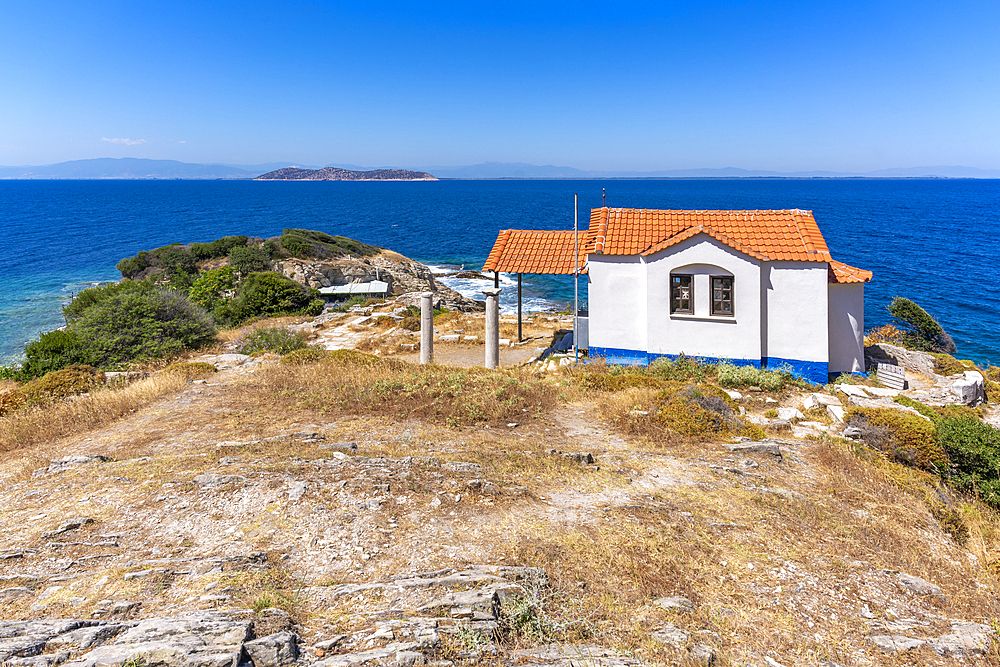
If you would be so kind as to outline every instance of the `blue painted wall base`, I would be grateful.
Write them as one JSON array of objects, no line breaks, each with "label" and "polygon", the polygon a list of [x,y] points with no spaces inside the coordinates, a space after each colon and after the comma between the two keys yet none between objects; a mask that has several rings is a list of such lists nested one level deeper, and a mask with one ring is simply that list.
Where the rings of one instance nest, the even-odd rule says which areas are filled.
[{"label": "blue painted wall base", "polygon": [[[817,384],[825,384],[829,381],[828,363],[769,357],[762,359],[730,359],[710,357],[687,357],[693,361],[713,365],[724,361],[739,366],[749,366],[774,370],[786,369],[792,374],[803,378]],[[591,346],[588,353],[591,359],[604,358],[608,364],[621,365],[646,366],[651,362],[659,358],[678,359],[681,355],[653,353],[637,350]]]}]

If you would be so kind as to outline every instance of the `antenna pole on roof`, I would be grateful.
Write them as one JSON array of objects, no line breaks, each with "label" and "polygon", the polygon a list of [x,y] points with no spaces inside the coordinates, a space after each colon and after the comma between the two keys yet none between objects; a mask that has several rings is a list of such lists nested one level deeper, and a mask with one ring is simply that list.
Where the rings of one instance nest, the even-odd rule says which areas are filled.
[{"label": "antenna pole on roof", "polygon": [[606,207],[606,188],[602,188],[602,207]]},{"label": "antenna pole on roof", "polygon": [[579,294],[578,283],[579,272],[578,233],[578,194],[574,194],[574,320],[573,338],[574,356],[574,364],[578,364],[579,360],[579,349],[578,345],[579,339]]}]

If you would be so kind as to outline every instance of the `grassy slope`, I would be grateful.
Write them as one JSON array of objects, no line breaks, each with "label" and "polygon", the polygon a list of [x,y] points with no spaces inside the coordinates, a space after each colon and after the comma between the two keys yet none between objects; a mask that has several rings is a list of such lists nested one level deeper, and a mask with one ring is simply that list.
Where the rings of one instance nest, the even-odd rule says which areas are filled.
[{"label": "grassy slope", "polygon": [[[617,431],[601,406],[637,388],[598,395],[579,389],[569,374],[550,379],[514,373],[328,362],[320,365],[266,365],[256,372],[226,371],[200,385],[159,375],[119,391],[103,392],[0,420],[0,440],[8,451],[0,462],[0,479],[12,500],[0,508],[1,550],[42,545],[42,534],[67,516],[85,514],[98,520],[74,539],[121,533],[127,548],[33,612],[29,600],[4,608],[4,618],[80,614],[66,602],[71,593],[87,597],[90,606],[103,597],[144,596],[144,614],[181,607],[215,577],[242,606],[257,606],[267,600],[286,600],[309,634],[333,613],[317,591],[335,582],[372,580],[402,572],[480,562],[514,563],[546,567],[554,583],[545,600],[551,618],[571,620],[555,638],[579,638],[632,651],[651,660],[674,660],[648,633],[671,621],[717,647],[722,664],[760,663],[766,654],[785,664],[812,664],[827,657],[841,664],[933,664],[939,660],[927,647],[901,658],[882,654],[864,640],[874,622],[918,619],[910,634],[937,635],[949,629],[946,617],[992,623],[999,613],[997,570],[1000,522],[994,513],[972,502],[959,506],[971,535],[963,547],[949,537],[928,509],[931,478],[879,459],[861,460],[839,442],[800,441],[780,460],[768,455],[734,455],[711,439],[669,437],[655,430]],[[258,549],[286,555],[282,569],[265,576],[215,575],[195,581],[124,581],[122,563],[135,558],[238,553]],[[361,476],[306,462],[334,456],[316,444],[285,440],[218,448],[217,441],[246,442],[297,430],[319,431],[330,441],[355,441],[365,457],[427,456],[480,464],[479,483],[431,462],[404,470],[365,467]],[[112,463],[32,479],[29,471],[70,452],[112,455]],[[254,489],[229,488],[206,492],[191,480],[203,471],[238,473],[255,482]],[[944,598],[915,597],[896,584],[896,569],[939,584]],[[690,615],[652,607],[654,598],[683,594],[696,604]],[[598,465],[581,465],[549,451],[592,451]],[[285,492],[290,480],[307,481],[304,503],[292,503]],[[80,559],[96,553],[91,547],[63,547],[58,556]],[[25,560],[40,571],[53,567],[45,550]],[[381,508],[347,521],[371,498],[383,498]],[[322,548],[341,555],[325,559]],[[109,574],[103,589],[94,582]]]}]

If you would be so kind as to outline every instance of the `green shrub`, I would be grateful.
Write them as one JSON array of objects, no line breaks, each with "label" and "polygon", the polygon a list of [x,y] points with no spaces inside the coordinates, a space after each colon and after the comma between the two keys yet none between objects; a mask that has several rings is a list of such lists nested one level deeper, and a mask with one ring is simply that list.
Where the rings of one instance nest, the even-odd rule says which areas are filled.
[{"label": "green shrub", "polygon": [[313,297],[310,290],[276,272],[262,272],[251,274],[241,285],[238,295],[231,306],[239,322],[254,318],[298,313],[308,306]]},{"label": "green shrub", "polygon": [[322,232],[298,229],[285,229],[277,241],[285,251],[292,256],[305,259],[310,258],[321,259],[346,255],[363,256],[371,256],[379,253],[381,249],[341,236],[331,236]]},{"label": "green shrub", "polygon": [[304,334],[292,331],[284,327],[263,327],[254,329],[237,341],[237,349],[240,353],[250,355],[265,352],[272,352],[282,355],[288,354],[296,350],[300,350],[306,347],[306,343]]},{"label": "green shrub", "polygon": [[245,246],[248,240],[247,236],[238,235],[240,236],[229,236],[218,239],[210,243],[193,243],[189,246],[189,250],[194,257],[199,261],[220,258],[228,256],[231,250],[236,247]]},{"label": "green shrub", "polygon": [[127,279],[132,279],[150,266],[148,260],[149,251],[140,251],[136,256],[124,258],[116,264],[116,269],[119,270],[123,277]]},{"label": "green shrub", "polygon": [[720,362],[717,367],[717,379],[720,386],[732,388],[756,386],[766,391],[774,392],[779,391],[790,383],[802,384],[788,370],[781,368],[774,370],[761,369],[751,366],[738,366],[728,362]]},{"label": "green shrub", "polygon": [[1000,431],[971,417],[954,417],[942,419],[938,424],[937,441],[950,458],[950,465],[947,472],[950,483],[958,490],[978,494],[983,501],[995,508],[1000,508]]},{"label": "green shrub", "polygon": [[410,331],[421,331],[421,321],[419,317],[408,316],[401,320],[399,325],[402,329]]},{"label": "green shrub", "polygon": [[74,324],[72,330],[85,344],[90,355],[97,365],[104,367],[123,364],[138,360],[156,358],[188,348],[196,348],[213,341],[215,333],[214,325],[208,313],[177,291],[157,289],[146,292],[130,291],[115,294],[88,308]]},{"label": "green shrub", "polygon": [[865,443],[872,447],[881,451],[891,460],[925,470],[942,470],[948,461],[944,449],[938,444],[935,424],[920,417],[890,408],[865,408],[855,407],[847,411],[846,424],[860,429]]},{"label": "green shrub", "polygon": [[659,379],[671,381],[690,381],[701,382],[705,381],[714,369],[710,366],[682,354],[674,359],[664,357],[654,360],[643,372]]},{"label": "green shrub", "polygon": [[219,268],[202,272],[189,291],[190,299],[207,310],[212,311],[235,296],[237,284],[236,271],[230,266]]},{"label": "green shrub", "polygon": [[952,339],[934,319],[922,308],[912,301],[899,297],[894,297],[887,309],[895,320],[898,327],[904,331],[903,337],[904,345],[911,349],[951,354],[956,351],[956,347]]},{"label": "green shrub", "polygon": [[322,314],[325,308],[325,301],[321,298],[315,298],[317,299],[312,299],[303,311],[303,314],[313,317]]},{"label": "green shrub", "polygon": [[229,265],[239,276],[244,277],[259,272],[270,271],[270,256],[268,249],[262,246],[244,246],[233,247],[228,253]]},{"label": "green shrub", "polygon": [[57,330],[40,335],[38,340],[27,344],[25,348],[26,359],[21,369],[21,378],[28,379],[38,377],[73,364],[88,364],[92,362],[92,356],[84,343],[73,331]]},{"label": "green shrub", "polygon": [[77,319],[89,308],[116,294],[133,291],[148,292],[153,290],[154,286],[147,281],[123,280],[115,283],[107,283],[85,289],[75,295],[72,301],[63,308],[63,315],[70,324]]},{"label": "green shrub", "polygon": [[[363,305],[368,301],[367,297],[362,295],[355,295],[344,301],[338,302],[335,306],[331,307],[331,311],[336,312],[347,312],[352,306]],[[418,310],[418,316],[419,314],[419,308]]]}]

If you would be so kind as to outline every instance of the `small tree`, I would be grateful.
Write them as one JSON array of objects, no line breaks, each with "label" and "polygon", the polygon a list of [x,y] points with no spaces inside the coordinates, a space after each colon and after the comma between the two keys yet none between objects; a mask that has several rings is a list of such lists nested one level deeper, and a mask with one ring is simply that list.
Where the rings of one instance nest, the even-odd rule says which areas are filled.
[{"label": "small tree", "polygon": [[229,253],[229,265],[242,279],[253,273],[269,271],[270,267],[270,254],[267,248],[263,246],[243,246],[232,247]]},{"label": "small tree", "polygon": [[237,278],[235,270],[230,266],[203,272],[193,284],[189,293],[190,299],[207,310],[212,311],[227,300],[231,299],[235,296],[237,284]]},{"label": "small tree", "polygon": [[888,308],[889,313],[893,316],[898,327],[904,331],[903,338],[904,345],[911,349],[933,352],[952,354],[956,353],[956,347],[952,339],[934,319],[922,308],[912,301],[899,297],[894,297]]}]

